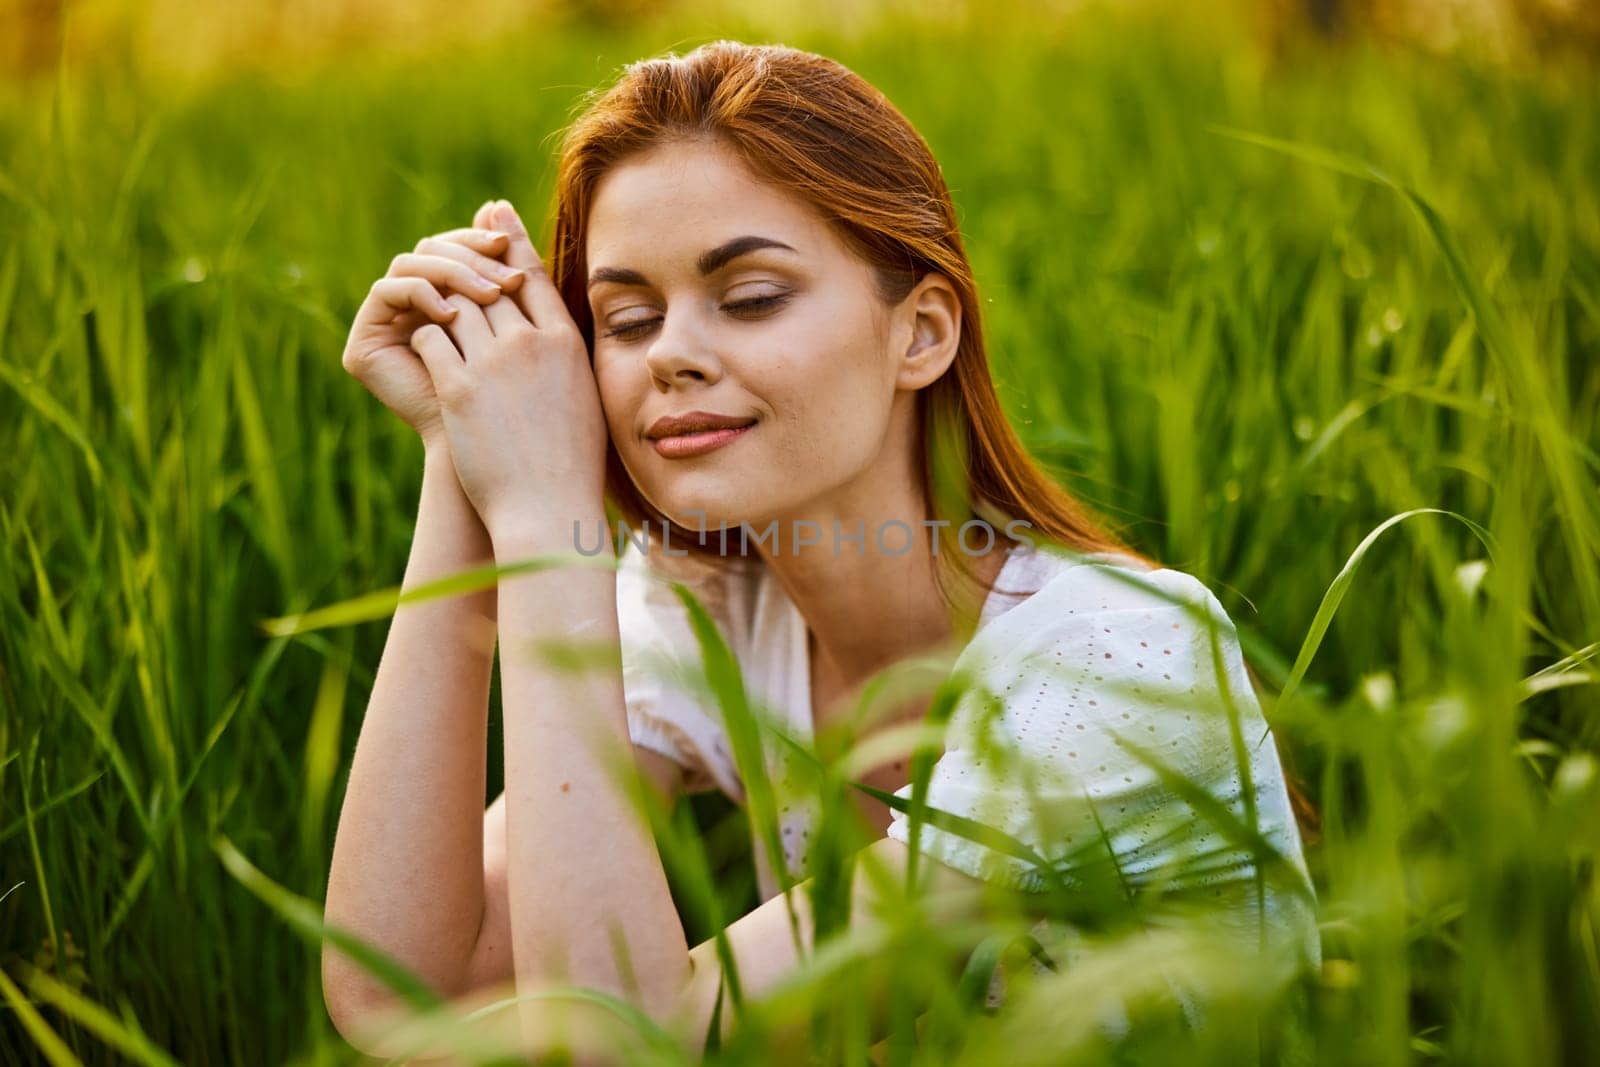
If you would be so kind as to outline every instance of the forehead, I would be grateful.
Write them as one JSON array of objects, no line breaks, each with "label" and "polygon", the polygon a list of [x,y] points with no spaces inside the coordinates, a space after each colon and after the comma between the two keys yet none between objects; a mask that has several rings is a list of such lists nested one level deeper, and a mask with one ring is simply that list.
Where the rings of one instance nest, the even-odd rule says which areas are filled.
[{"label": "forehead", "polygon": [[752,233],[779,239],[806,253],[821,253],[831,248],[831,235],[807,203],[760,178],[726,147],[702,140],[657,146],[612,168],[600,179],[595,191],[586,238],[586,258],[590,266],[630,266],[660,259],[691,257],[729,237]]}]

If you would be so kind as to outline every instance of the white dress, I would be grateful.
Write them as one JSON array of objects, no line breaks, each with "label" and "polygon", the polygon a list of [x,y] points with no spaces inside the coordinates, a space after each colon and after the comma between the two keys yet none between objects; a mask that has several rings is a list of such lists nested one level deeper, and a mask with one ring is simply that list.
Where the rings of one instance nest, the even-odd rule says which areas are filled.
[{"label": "white dress", "polygon": [[[1132,557],[1020,545],[1012,548],[984,605],[977,630],[954,664],[980,684],[958,700],[928,786],[926,805],[1002,831],[1047,862],[1047,869],[923,821],[918,847],[927,855],[978,878],[1028,892],[1075,885],[1081,873],[1111,870],[1132,890],[1157,882],[1204,897],[1242,936],[1289,936],[1314,968],[1321,965],[1312,889],[1276,748],[1247,676],[1234,625],[1209,589],[1185,571],[1147,568]],[[634,546],[622,555],[617,582],[627,716],[632,741],[680,763],[688,790],[718,789],[743,804],[744,792],[715,701],[682,666],[701,663],[683,603]],[[703,600],[738,661],[754,710],[802,743],[812,737],[807,625],[780,585],[759,565],[750,579],[715,572],[687,584]],[[780,808],[784,860],[794,877],[803,877],[815,807],[795,782],[788,745],[763,746]],[[1254,827],[1285,860],[1290,885],[1269,881],[1264,897],[1256,892],[1254,854],[1226,831],[1214,800],[1248,826],[1247,793],[1255,800]],[[1076,935],[1055,923],[1036,929],[1055,959],[1073,959]],[[752,840],[762,900],[781,891],[761,838]],[[910,845],[911,819],[896,808],[886,834]],[[1174,774],[1205,792],[1198,801],[1174,790]],[[1191,1022],[1198,1024],[1198,1008],[1178,989]],[[1004,979],[998,974],[989,1002],[997,1003]],[[894,794],[913,801],[911,783]]]}]

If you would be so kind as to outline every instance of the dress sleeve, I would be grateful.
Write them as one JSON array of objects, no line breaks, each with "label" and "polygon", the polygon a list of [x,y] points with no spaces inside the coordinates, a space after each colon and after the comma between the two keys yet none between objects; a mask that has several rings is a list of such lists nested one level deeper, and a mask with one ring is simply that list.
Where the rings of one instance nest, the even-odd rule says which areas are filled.
[{"label": "dress sleeve", "polygon": [[[1131,891],[1152,885],[1222,897],[1254,884],[1255,853],[1225,828],[1229,816],[1248,826],[1253,815],[1258,833],[1290,863],[1291,897],[1311,890],[1277,752],[1248,679],[1234,625],[1204,583],[1183,572],[1086,563],[1069,567],[980,631],[959,662],[978,683],[958,701],[929,784],[926,805],[1002,831],[1028,847],[1071,888],[1105,877]],[[922,821],[918,846],[934,858],[977,878],[1025,891],[1045,891],[1052,881],[1030,861]],[[887,834],[909,845],[911,819],[896,808]],[[910,800],[910,783],[894,794]]]},{"label": "dress sleeve", "polygon": [[664,577],[655,573],[643,553],[629,543],[620,558],[617,575],[617,600],[626,713],[631,743],[667,756],[684,768],[684,789],[690,793],[719,789],[736,798],[741,794],[721,721],[707,695],[694,682],[702,660],[685,608]]}]

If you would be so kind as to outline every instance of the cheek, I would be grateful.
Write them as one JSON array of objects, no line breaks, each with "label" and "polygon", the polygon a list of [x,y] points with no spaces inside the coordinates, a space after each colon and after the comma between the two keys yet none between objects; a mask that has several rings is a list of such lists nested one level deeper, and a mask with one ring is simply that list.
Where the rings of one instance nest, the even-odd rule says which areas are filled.
[{"label": "cheek", "polygon": [[824,344],[795,353],[766,378],[763,395],[777,412],[779,463],[790,470],[834,477],[846,468],[853,470],[872,462],[881,450],[892,400],[892,387],[886,388],[877,353],[859,337],[835,332]]},{"label": "cheek", "polygon": [[[864,403],[875,404],[884,386],[884,355],[882,342],[871,323],[853,302],[835,300],[818,303],[805,318],[784,326],[781,354],[767,363],[772,372],[763,379],[773,383],[772,388],[802,408],[825,415],[832,409],[853,409]],[[868,395],[859,399],[845,395],[864,390]]]},{"label": "cheek", "polygon": [[624,369],[613,363],[598,365],[595,370],[596,385],[603,412],[612,438],[621,446],[626,445],[637,409],[639,386]]}]

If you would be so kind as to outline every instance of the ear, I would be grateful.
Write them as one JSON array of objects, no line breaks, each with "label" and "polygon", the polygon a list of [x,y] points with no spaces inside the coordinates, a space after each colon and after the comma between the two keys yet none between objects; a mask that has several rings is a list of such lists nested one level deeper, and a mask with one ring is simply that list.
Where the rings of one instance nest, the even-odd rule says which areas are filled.
[{"label": "ear", "polygon": [[930,271],[920,280],[894,313],[892,333],[896,346],[901,345],[896,387],[915,391],[930,385],[944,374],[956,355],[961,335],[962,309],[956,291],[945,275]]}]

